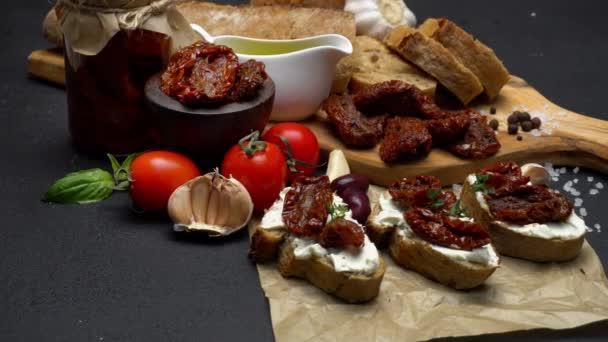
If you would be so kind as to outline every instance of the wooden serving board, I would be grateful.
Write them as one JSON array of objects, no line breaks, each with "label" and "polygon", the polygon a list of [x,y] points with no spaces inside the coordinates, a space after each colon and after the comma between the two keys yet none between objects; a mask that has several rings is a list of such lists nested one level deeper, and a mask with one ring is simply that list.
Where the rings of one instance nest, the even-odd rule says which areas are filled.
[{"label": "wooden serving board", "polygon": [[[520,78],[513,76],[509,82],[502,90],[498,98],[492,104],[481,104],[474,107],[484,113],[488,114],[492,105],[498,112],[494,115],[489,115],[490,119],[495,117],[500,122],[498,138],[503,147],[498,154],[488,159],[480,160],[464,160],[440,149],[434,149],[428,157],[424,159],[389,165],[380,160],[378,148],[361,150],[349,149],[334,134],[328,124],[317,118],[306,123],[316,134],[323,152],[328,152],[334,149],[340,149],[344,151],[352,171],[368,176],[374,184],[387,185],[398,178],[419,175],[434,175],[440,178],[444,184],[461,183],[467,175],[481,167],[499,160],[513,160],[520,163],[531,162],[551,162],[556,164],[588,167],[608,174],[608,121],[596,119],[566,110],[552,103]],[[535,137],[530,133],[519,131],[524,140],[518,141],[517,136],[507,134],[507,117],[515,110],[524,110],[530,112],[532,116],[540,116],[543,122],[542,136]]]},{"label": "wooden serving board", "polygon": [[[426,174],[438,176],[444,184],[458,183],[463,181],[465,176],[482,166],[500,160],[513,160],[521,163],[528,162],[550,162],[562,165],[582,166],[608,173],[608,121],[596,119],[566,110],[552,103],[520,78],[512,77],[510,81],[502,90],[498,98],[492,104],[480,104],[475,107],[483,113],[489,113],[489,107],[494,106],[498,113],[490,116],[499,120],[500,124],[498,138],[502,145],[500,152],[495,156],[484,160],[466,160],[460,159],[445,151],[435,148],[427,158],[420,160],[388,165],[380,160],[377,147],[373,149],[357,150],[345,147],[327,124],[317,117],[304,123],[316,133],[323,153],[327,153],[334,149],[343,149],[353,172],[368,175],[374,184],[385,185],[401,177]],[[58,84],[64,84],[64,72],[63,57],[60,50],[36,50],[28,57],[28,71],[31,75]],[[537,137],[520,130],[523,141],[518,141],[516,136],[507,134],[506,117],[516,109],[529,111],[533,116],[540,115],[543,121],[543,134]]]}]

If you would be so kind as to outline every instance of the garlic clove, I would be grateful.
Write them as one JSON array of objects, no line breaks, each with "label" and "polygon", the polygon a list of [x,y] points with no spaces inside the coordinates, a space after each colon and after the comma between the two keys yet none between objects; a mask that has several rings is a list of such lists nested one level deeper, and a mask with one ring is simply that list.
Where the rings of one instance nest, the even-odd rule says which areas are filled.
[{"label": "garlic clove", "polygon": [[329,178],[330,182],[337,178],[351,173],[349,165],[343,151],[341,150],[332,150],[329,155],[327,169],[326,174]]},{"label": "garlic clove", "polygon": [[202,232],[212,236],[223,236],[228,235],[246,227],[252,216],[253,210],[253,203],[249,194],[244,186],[234,178],[227,178],[216,172],[212,172],[189,181],[175,190],[170,199],[168,205],[169,214],[174,222],[174,230],[178,232]]},{"label": "garlic clove", "polygon": [[529,163],[521,166],[522,175],[530,177],[530,182],[534,185],[547,185],[549,182],[550,176],[546,169],[542,165],[535,163]]},{"label": "garlic clove", "polygon": [[416,26],[416,18],[414,14],[406,5],[403,0],[347,0],[344,10],[354,14],[358,35],[367,35],[382,40],[391,30],[397,26],[404,25],[411,27]]}]

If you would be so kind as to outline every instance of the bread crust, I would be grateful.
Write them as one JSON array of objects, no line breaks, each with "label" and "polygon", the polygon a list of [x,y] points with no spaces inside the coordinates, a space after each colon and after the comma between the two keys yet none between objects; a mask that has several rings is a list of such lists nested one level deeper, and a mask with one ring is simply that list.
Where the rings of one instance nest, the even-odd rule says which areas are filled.
[{"label": "bread crust", "polygon": [[460,62],[454,55],[438,42],[428,37],[415,29],[410,28],[406,26],[399,26],[389,33],[384,40],[388,47],[400,54],[403,57],[434,77],[461,101],[465,105],[469,103],[476,97],[483,92],[484,88],[475,74]]},{"label": "bread crust", "polygon": [[397,263],[405,268],[413,270],[428,278],[450,287],[460,290],[471,289],[482,285],[489,276],[496,270],[498,266],[493,266],[481,265],[465,261],[459,261],[448,257],[434,250],[429,243],[421,239],[413,239],[400,234],[395,230],[392,235],[389,245],[389,253]]},{"label": "bread crust", "polygon": [[476,198],[475,193],[471,185],[465,180],[463,187],[461,198],[462,203],[467,211],[467,215],[475,219],[476,222],[488,229],[492,237],[492,242],[498,252],[503,255],[539,262],[559,262],[572,260],[577,257],[580,252],[584,239],[584,235],[578,238],[565,240],[559,239],[549,239],[526,235],[508,228],[505,223],[496,221],[491,213],[480,205]]},{"label": "bread crust", "polygon": [[280,229],[272,230],[263,229],[258,226],[251,237],[249,256],[251,259],[258,263],[268,262],[275,259],[278,254],[280,246],[284,241],[286,236],[286,232]]},{"label": "bread crust", "polygon": [[287,239],[281,246],[279,254],[278,267],[281,274],[285,277],[294,277],[304,279],[327,293],[335,296],[349,303],[360,303],[367,302],[377,297],[386,267],[383,258],[379,256],[379,266],[375,273],[369,276],[344,272],[336,272],[333,266],[327,258],[313,258],[305,260],[295,259],[294,250],[290,242]]},{"label": "bread crust", "polygon": [[367,36],[358,36],[351,40],[353,45],[353,54],[343,59],[338,65],[339,71],[341,66],[351,71],[349,88],[353,94],[364,88],[374,84],[392,80],[400,80],[411,84],[417,87],[427,96],[433,97],[434,95],[437,83],[433,78],[415,66],[404,60],[398,55],[390,50],[385,44],[374,38]]},{"label": "bread crust", "polygon": [[379,214],[381,209],[379,203],[375,203],[372,207],[372,210],[369,216],[368,220],[366,224],[366,232],[371,241],[376,244],[379,249],[387,247],[392,235],[396,228],[397,227],[391,226],[381,226],[374,223],[373,219]]},{"label": "bread crust", "polygon": [[419,29],[422,33],[431,37],[437,41],[453,54],[460,62],[474,73],[480,81],[488,98],[493,99],[497,96],[504,85],[508,82],[510,75],[508,71],[492,49],[482,43],[450,20],[443,18],[441,19],[429,19],[424,22]]},{"label": "bread crust", "polygon": [[287,5],[305,7],[318,7],[325,8],[344,9],[345,4],[346,0],[251,0],[250,3],[253,6],[281,5]]}]

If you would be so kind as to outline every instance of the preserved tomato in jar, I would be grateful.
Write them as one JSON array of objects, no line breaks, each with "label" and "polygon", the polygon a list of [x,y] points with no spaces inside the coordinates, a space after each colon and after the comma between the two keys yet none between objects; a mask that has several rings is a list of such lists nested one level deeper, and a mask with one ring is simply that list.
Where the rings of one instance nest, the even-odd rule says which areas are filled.
[{"label": "preserved tomato in jar", "polygon": [[144,85],[148,78],[163,69],[170,57],[171,41],[166,35],[156,32],[139,29],[131,31],[119,31],[98,54],[93,56],[82,55],[72,51],[66,41],[66,83],[68,103],[68,116],[69,128],[73,142],[78,148],[92,152],[129,153],[143,150],[152,147],[156,142],[155,125],[145,102]]},{"label": "preserved tomato in jar", "polygon": [[173,51],[192,43],[195,37],[187,21],[175,7],[175,2],[164,0],[58,0],[55,9],[64,37],[69,130],[74,144],[79,149],[95,153],[127,153],[141,151],[154,146],[158,135],[155,131],[155,120],[145,101],[144,89],[147,79],[164,69]]}]

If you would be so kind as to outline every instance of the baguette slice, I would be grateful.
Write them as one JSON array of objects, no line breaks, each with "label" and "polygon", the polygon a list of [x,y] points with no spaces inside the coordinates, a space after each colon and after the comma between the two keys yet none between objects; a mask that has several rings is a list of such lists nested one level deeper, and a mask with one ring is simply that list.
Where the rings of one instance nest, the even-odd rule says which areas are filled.
[{"label": "baguette slice", "polygon": [[352,40],[353,48],[353,54],[343,59],[338,65],[338,70],[342,66],[351,70],[351,75],[349,87],[351,92],[355,93],[364,88],[374,84],[392,80],[400,80],[411,84],[417,87],[427,96],[433,97],[437,83],[434,79],[424,72],[392,52],[387,46],[377,39],[367,36],[358,36]]},{"label": "baguette slice", "polygon": [[379,256],[379,266],[375,273],[369,276],[342,272],[336,272],[330,261],[326,258],[314,258],[303,260],[296,259],[294,255],[294,250],[290,242],[285,241],[280,248],[278,263],[278,268],[283,277],[294,277],[304,279],[327,293],[335,296],[349,303],[360,303],[369,301],[377,297],[386,267],[383,258]]},{"label": "baguette slice", "polygon": [[344,9],[345,4],[346,0],[251,0],[250,3],[253,6],[281,5],[288,5],[304,7],[316,7],[325,8]]},{"label": "baguette slice", "polygon": [[466,261],[459,261],[448,257],[434,250],[428,242],[418,238],[410,238],[402,234],[395,230],[392,235],[389,245],[389,251],[394,260],[403,267],[417,272],[426,277],[458,290],[472,289],[483,284],[487,278],[491,276],[498,266],[490,266],[477,264]]},{"label": "baguette slice", "polygon": [[420,32],[436,40],[454,55],[460,62],[474,73],[480,81],[488,98],[493,99],[497,96],[502,88],[508,81],[510,77],[509,73],[492,49],[488,47],[448,19],[443,18],[441,19],[427,19],[419,28]]},{"label": "baguette slice", "polygon": [[479,80],[472,71],[465,66],[449,51],[444,46],[417,30],[406,26],[399,26],[389,33],[385,39],[387,46],[398,53],[403,57],[434,77],[463,103],[466,105],[483,92],[483,87]]},{"label": "baguette slice", "polygon": [[395,226],[381,226],[373,222],[380,211],[380,206],[377,202],[373,208],[366,226],[368,236],[379,248],[388,246],[389,252],[398,265],[414,271],[428,278],[450,287],[461,290],[474,288],[480,286],[496,270],[498,266],[487,266],[465,261],[454,260],[433,249],[430,243],[417,237],[413,238],[399,233],[399,229]]},{"label": "baguette slice", "polygon": [[557,239],[549,239],[531,236],[520,233],[508,228],[504,222],[496,221],[490,211],[482,206],[477,199],[475,192],[469,182],[465,180],[461,196],[461,200],[464,206],[467,210],[467,214],[480,224],[488,229],[492,237],[492,243],[500,254],[532,261],[541,262],[553,262],[568,261],[577,257],[584,241],[584,235],[578,238],[565,240]]},{"label": "baguette slice", "polygon": [[325,8],[305,8],[285,6],[232,6],[193,1],[177,4],[179,12],[191,23],[198,24],[214,36],[223,35],[235,35],[268,39],[294,39],[332,33],[340,34],[350,39],[354,38],[356,34],[356,26],[353,14],[344,11]]}]

